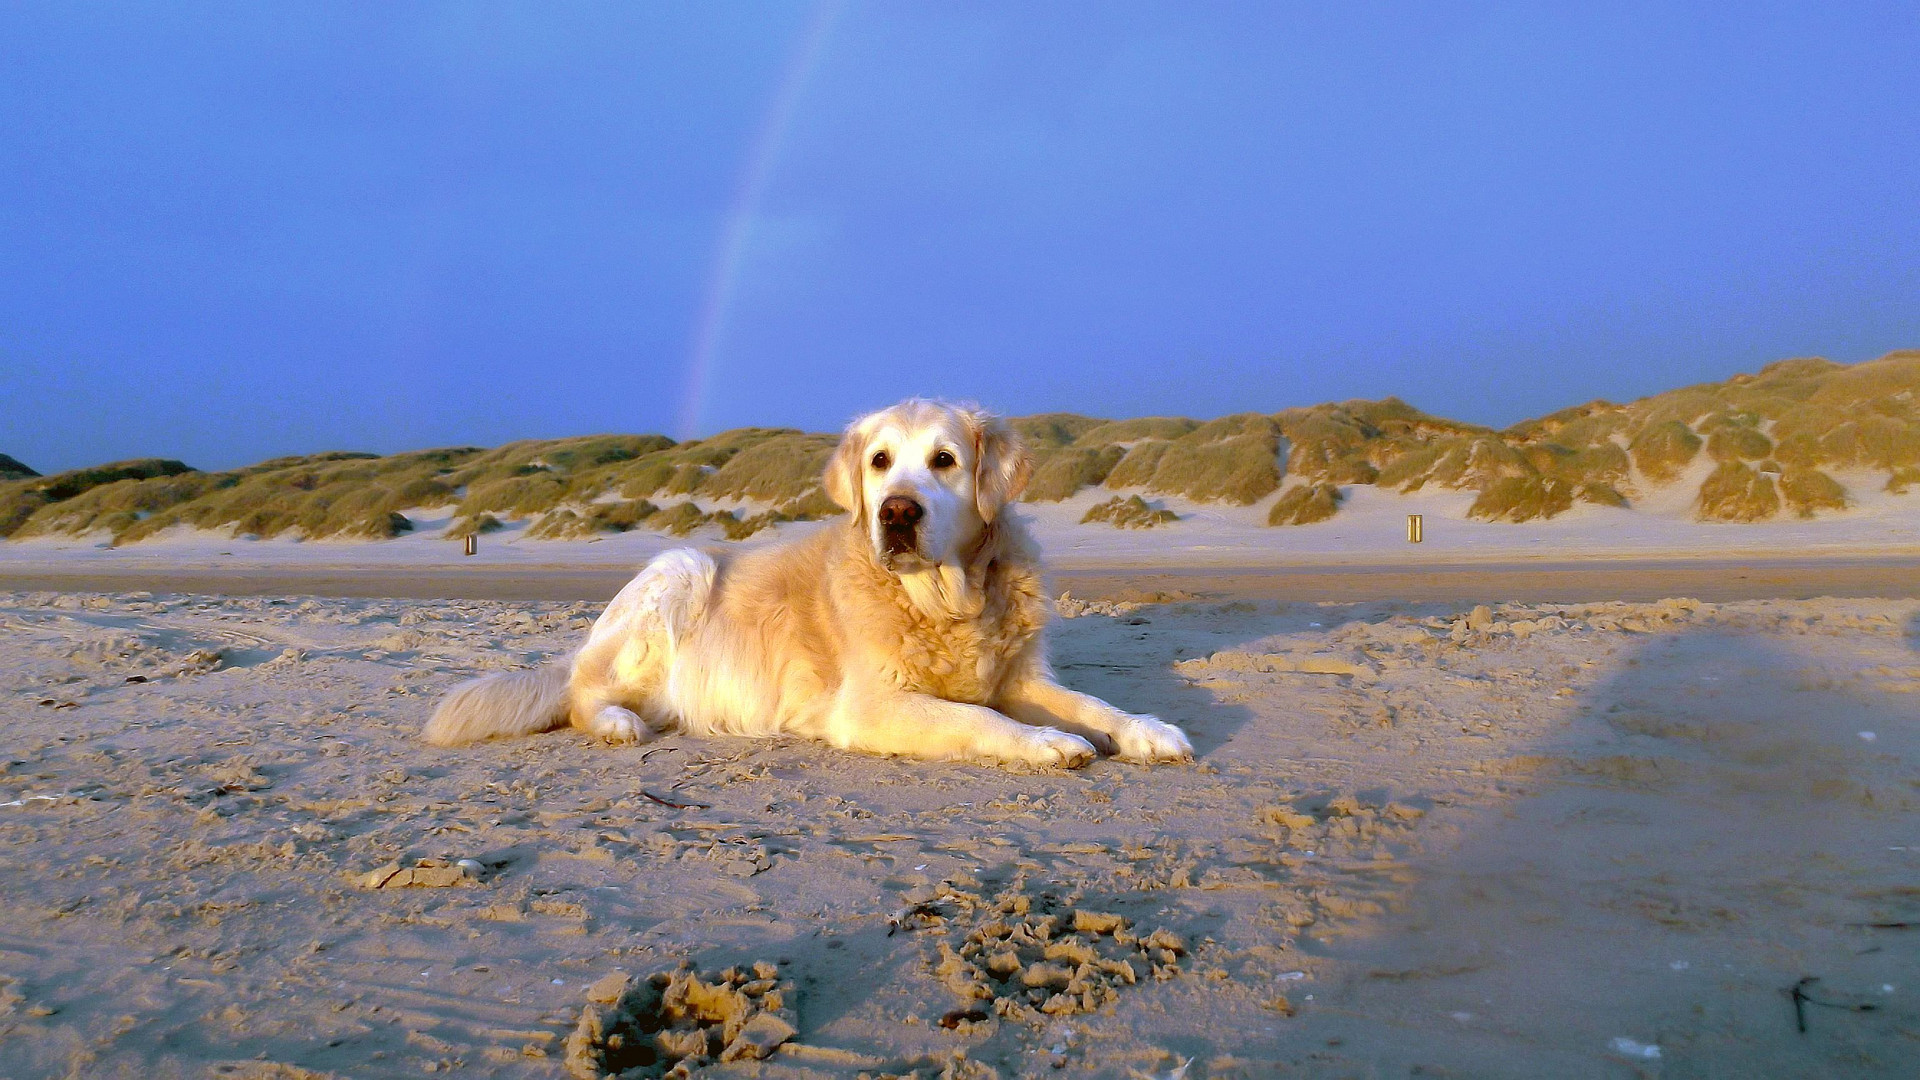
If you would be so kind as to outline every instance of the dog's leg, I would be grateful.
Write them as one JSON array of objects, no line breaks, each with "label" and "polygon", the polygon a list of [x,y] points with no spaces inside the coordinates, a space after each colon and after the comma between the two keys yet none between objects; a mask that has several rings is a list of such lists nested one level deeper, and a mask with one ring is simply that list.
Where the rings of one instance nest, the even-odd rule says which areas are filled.
[{"label": "dog's leg", "polygon": [[1149,715],[1125,713],[1099,698],[1061,687],[1043,674],[1035,674],[1014,683],[995,704],[1008,715],[1026,724],[1053,725],[1089,736],[1090,741],[1106,741],[1118,757],[1138,761],[1190,760],[1194,754],[1190,740],[1179,728]]},{"label": "dog's leg", "polygon": [[861,690],[842,690],[826,720],[825,740],[843,748],[933,760],[992,759],[1077,768],[1095,757],[1094,746],[1079,736],[1049,727],[1019,724],[992,709],[891,689],[868,688]]},{"label": "dog's leg", "polygon": [[589,644],[574,660],[568,688],[569,719],[572,726],[615,744],[646,742],[652,735],[652,729],[642,717],[624,704],[646,688],[623,685],[618,661],[622,653],[633,649],[632,639],[606,638]]}]

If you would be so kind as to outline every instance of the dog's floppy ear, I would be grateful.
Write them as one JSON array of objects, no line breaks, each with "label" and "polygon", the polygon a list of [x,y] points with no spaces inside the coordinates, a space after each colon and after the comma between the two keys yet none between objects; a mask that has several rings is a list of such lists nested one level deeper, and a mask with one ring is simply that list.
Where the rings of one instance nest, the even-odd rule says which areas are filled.
[{"label": "dog's floppy ear", "polygon": [[846,429],[838,446],[827,463],[822,480],[825,492],[835,503],[850,512],[857,523],[864,516],[861,459],[865,441],[864,423],[857,421]]},{"label": "dog's floppy ear", "polygon": [[1020,437],[1004,419],[976,410],[962,412],[973,437],[975,452],[975,501],[982,522],[991,524],[1004,506],[1018,498],[1025,489],[1033,469],[1032,456]]}]

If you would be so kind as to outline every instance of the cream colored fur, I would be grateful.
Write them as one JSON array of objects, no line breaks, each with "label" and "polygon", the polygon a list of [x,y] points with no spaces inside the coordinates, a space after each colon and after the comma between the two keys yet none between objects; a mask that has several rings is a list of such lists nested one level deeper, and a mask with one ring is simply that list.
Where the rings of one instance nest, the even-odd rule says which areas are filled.
[{"label": "cream colored fur", "polygon": [[[1101,751],[1141,761],[1190,759],[1192,746],[1179,728],[1058,686],[1046,661],[1043,630],[1048,614],[1036,552],[1020,519],[1002,511],[1025,488],[1031,457],[1005,422],[973,410],[915,399],[862,418],[849,428],[825,473],[826,490],[850,513],[805,534],[758,549],[715,556],[685,548],[656,557],[617,595],[570,660],[532,672],[490,676],[455,688],[425,728],[428,741],[449,745],[570,724],[614,742],[637,742],[663,731],[749,736],[798,735],[850,749],[928,759],[976,759],[1077,767]],[[925,509],[913,550],[889,555],[874,511],[889,494],[909,496]]]}]

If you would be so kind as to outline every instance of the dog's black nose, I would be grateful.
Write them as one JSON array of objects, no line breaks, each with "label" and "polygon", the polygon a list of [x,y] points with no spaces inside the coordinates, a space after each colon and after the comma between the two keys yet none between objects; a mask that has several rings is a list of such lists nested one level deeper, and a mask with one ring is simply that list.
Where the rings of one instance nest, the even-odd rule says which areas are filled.
[{"label": "dog's black nose", "polygon": [[910,530],[924,515],[924,509],[915,501],[904,496],[894,495],[884,499],[878,510],[878,520],[883,527],[890,530]]}]

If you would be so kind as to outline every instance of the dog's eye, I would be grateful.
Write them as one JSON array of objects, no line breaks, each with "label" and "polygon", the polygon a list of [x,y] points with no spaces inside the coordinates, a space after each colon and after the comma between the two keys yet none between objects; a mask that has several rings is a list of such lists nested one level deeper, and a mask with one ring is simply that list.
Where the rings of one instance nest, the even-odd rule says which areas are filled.
[{"label": "dog's eye", "polygon": [[891,461],[890,457],[885,451],[875,452],[870,462],[872,468],[877,471],[883,471],[890,467]]},{"label": "dog's eye", "polygon": [[946,469],[955,466],[957,462],[953,454],[946,450],[940,450],[931,457],[930,464],[933,469]]}]

